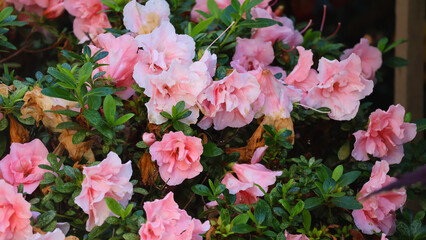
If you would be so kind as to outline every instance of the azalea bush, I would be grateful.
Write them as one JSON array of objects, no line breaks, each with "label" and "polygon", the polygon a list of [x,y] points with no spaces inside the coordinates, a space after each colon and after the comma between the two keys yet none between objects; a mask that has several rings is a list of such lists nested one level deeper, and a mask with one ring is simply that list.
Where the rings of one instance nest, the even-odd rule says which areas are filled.
[{"label": "azalea bush", "polygon": [[[375,89],[375,84],[384,80],[382,72],[407,64],[405,60],[392,55],[392,49],[404,40],[392,41],[385,38],[373,43],[364,37],[353,47],[335,41],[335,34],[325,36],[318,24],[295,23],[290,16],[283,16],[283,7],[267,0],[196,1],[164,0],[133,1],[123,0],[7,0],[0,5],[0,53],[3,72],[0,78],[0,239],[265,239],[426,239],[426,188],[416,183],[421,177],[399,184],[396,177],[416,170],[426,163],[425,141],[415,136],[425,129],[425,119],[411,122],[411,115],[399,103],[384,109],[375,109],[374,104],[365,100]],[[25,62],[16,61],[22,53],[39,59],[32,62],[32,74],[18,73]]]}]

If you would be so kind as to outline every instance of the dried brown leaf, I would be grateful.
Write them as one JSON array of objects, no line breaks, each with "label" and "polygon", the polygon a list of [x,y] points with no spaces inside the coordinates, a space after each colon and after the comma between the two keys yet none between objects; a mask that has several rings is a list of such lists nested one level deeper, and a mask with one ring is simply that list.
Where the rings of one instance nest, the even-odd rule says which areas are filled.
[{"label": "dried brown leaf", "polygon": [[67,240],[79,240],[79,238],[75,236],[68,236],[64,239]]},{"label": "dried brown leaf", "polygon": [[11,142],[14,143],[25,143],[29,141],[29,131],[24,128],[13,116],[9,115],[8,116],[8,117],[10,121],[10,132]]},{"label": "dried brown leaf", "polygon": [[1,85],[0,83],[0,95],[4,95],[3,96],[7,97],[9,96],[9,92],[16,90],[16,87],[12,85],[11,86],[7,86],[7,85],[2,83]]},{"label": "dried brown leaf", "polygon": [[350,233],[351,235],[353,240],[365,240],[364,236],[363,235],[363,234],[358,231],[354,229],[352,229],[351,231],[350,229]]},{"label": "dried brown leaf", "polygon": [[148,153],[144,153],[137,164],[140,170],[141,178],[142,183],[145,185],[149,185],[154,184],[155,181],[158,176],[158,172],[157,168],[155,164],[151,159],[151,155]]},{"label": "dried brown leaf", "polygon": [[75,161],[80,161],[83,157],[90,163],[95,161],[95,158],[91,148],[93,144],[93,141],[88,141],[82,142],[78,144],[73,144],[72,139],[74,135],[77,131],[73,130],[68,130],[64,129],[62,133],[60,134],[58,138],[60,142],[65,148],[68,152],[70,157],[71,158]]}]

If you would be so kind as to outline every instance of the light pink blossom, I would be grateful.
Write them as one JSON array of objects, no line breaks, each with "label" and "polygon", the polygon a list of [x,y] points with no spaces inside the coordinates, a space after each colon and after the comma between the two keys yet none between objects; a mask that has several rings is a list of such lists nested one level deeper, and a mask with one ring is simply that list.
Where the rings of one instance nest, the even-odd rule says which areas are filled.
[{"label": "light pink blossom", "polygon": [[12,143],[10,149],[10,153],[3,158],[0,162],[0,177],[13,186],[18,187],[22,183],[24,187],[24,192],[31,194],[39,185],[44,178],[43,174],[49,171],[37,167],[41,164],[50,165],[47,160],[48,150],[39,139],[35,139],[30,142],[22,144],[18,143]]},{"label": "light pink blossom", "polygon": [[382,232],[387,235],[392,235],[396,229],[395,220],[396,222],[395,211],[403,206],[407,198],[405,189],[403,189],[380,193],[363,199],[365,196],[395,181],[396,179],[387,175],[389,168],[389,164],[383,160],[381,161],[377,161],[373,167],[370,179],[363,187],[358,195],[358,200],[363,204],[363,209],[354,210],[352,213],[356,225],[364,234],[370,234]]},{"label": "light pink blossom", "polygon": [[203,152],[203,146],[200,138],[188,136],[184,135],[181,131],[177,132],[172,132],[166,133],[161,141],[154,142],[150,147],[150,153],[152,157],[152,160],[156,161],[159,167],[159,171],[161,178],[165,181],[167,185],[173,186],[181,184],[184,180],[193,178],[202,172],[203,168],[200,162],[200,157]]},{"label": "light pink blossom", "polygon": [[77,18],[90,18],[94,15],[98,14],[98,12],[102,10],[102,5],[100,0],[64,0],[64,6],[68,13],[76,17]]},{"label": "light pink blossom", "polygon": [[13,3],[15,7],[18,11],[20,11],[24,10],[30,12],[35,13],[40,16],[44,15],[48,18],[55,18],[62,14],[64,11],[64,0],[6,0],[6,2],[11,3]]},{"label": "light pink blossom", "polygon": [[286,240],[310,240],[306,235],[302,234],[294,234],[296,235],[290,234],[286,231],[288,230],[285,230],[285,234]]},{"label": "light pink blossom", "polygon": [[27,240],[32,234],[32,228],[30,224],[30,219],[32,215],[30,210],[31,204],[24,199],[22,194],[17,192],[15,187],[5,182],[4,180],[0,179],[0,240]]},{"label": "light pink blossom", "polygon": [[416,124],[412,123],[404,123],[405,109],[400,104],[390,106],[387,112],[378,109],[370,115],[368,127],[367,131],[360,130],[354,133],[356,139],[352,153],[352,155],[356,160],[363,161],[369,160],[368,154],[386,161],[390,164],[396,164],[400,163],[404,155],[403,144],[412,140],[413,140],[416,135]]},{"label": "light pink blossom", "polygon": [[324,58],[321,58],[319,62],[318,73],[319,84],[310,89],[307,95],[302,102],[307,105],[314,108],[326,107],[332,110],[328,115],[331,119],[342,121],[343,120],[350,120],[357,114],[361,99],[372,93],[373,82],[366,79],[361,75],[361,62],[359,57],[353,53],[349,58],[341,61],[335,60],[331,61]]},{"label": "light pink blossom", "polygon": [[260,39],[244,39],[237,37],[237,43],[236,50],[230,65],[239,72],[245,72],[258,69],[259,68],[264,68],[272,63],[274,59],[274,53],[273,48],[271,42],[265,42]]},{"label": "light pink blossom", "polygon": [[202,240],[201,234],[206,233],[210,227],[209,222],[201,223],[201,221],[190,217],[185,210],[179,209],[178,205],[174,200],[173,192],[169,192],[163,199],[159,200],[158,199],[152,202],[145,202],[143,207],[146,213],[146,223],[142,224],[139,233],[141,240],[164,240],[168,239],[187,240]]},{"label": "light pink blossom", "polygon": [[313,64],[313,55],[312,50],[306,50],[302,47],[298,45],[297,49],[299,53],[299,57],[297,65],[294,68],[284,81],[286,84],[294,86],[294,87],[302,90],[305,92],[309,91],[312,87],[316,86],[319,82],[317,78],[317,73],[314,69],[310,69]]},{"label": "light pink blossom", "polygon": [[106,13],[98,13],[100,14],[95,14],[90,17],[86,18],[75,18],[73,24],[73,31],[75,36],[80,40],[79,42],[80,44],[85,42],[89,40],[89,36],[96,44],[96,39],[98,35],[105,32],[104,28],[111,28],[111,26],[108,20]]},{"label": "light pink blossom", "polygon": [[151,146],[156,140],[155,135],[154,133],[149,133],[145,132],[142,137],[143,141],[147,146]]},{"label": "light pink blossom", "polygon": [[56,228],[53,232],[47,232],[46,234],[42,235],[39,233],[37,233],[30,237],[28,240],[63,240],[65,239],[65,235],[64,234],[60,229]]},{"label": "light pink blossom", "polygon": [[204,63],[207,67],[209,73],[212,78],[215,75],[217,62],[217,58],[216,54],[211,54],[210,51],[206,50],[203,55],[201,59],[199,61]]},{"label": "light pink blossom", "polygon": [[201,110],[205,115],[198,125],[203,129],[207,129],[214,123],[214,129],[219,130],[223,129],[226,127],[242,127],[250,123],[258,109],[254,109],[253,106],[261,93],[260,86],[255,77],[249,73],[238,73],[237,71],[233,71],[230,75],[219,81],[214,81],[210,86],[205,89],[198,99]]},{"label": "light pink blossom", "polygon": [[382,234],[381,236],[381,240],[388,240],[388,238],[386,238],[386,234]]},{"label": "light pink blossom", "polygon": [[116,94],[123,99],[128,99],[136,92],[130,87],[134,82],[132,75],[133,75],[133,69],[138,60],[138,45],[135,39],[129,35],[123,35],[116,38],[110,33],[103,34],[100,34],[97,39],[97,46],[89,45],[92,53],[93,54],[101,49],[108,52],[108,56],[98,61],[99,64],[109,64],[98,68],[92,73],[95,74],[102,71],[106,71],[105,77],[110,77],[117,87],[126,87],[127,89]]},{"label": "light pink blossom", "polygon": [[82,208],[83,211],[89,215],[89,219],[86,223],[86,230],[89,231],[93,229],[93,227],[102,225],[107,217],[114,214],[109,209],[105,201],[105,197],[111,197],[118,201],[121,205],[125,206],[131,198],[133,191],[133,185],[129,182],[132,174],[131,162],[129,161],[125,164],[121,164],[121,160],[117,154],[111,151],[104,160],[98,165],[90,167],[84,167],[83,173],[85,177],[82,184],[82,190],[79,196],[75,197],[75,203]]},{"label": "light pink blossom", "polygon": [[123,10],[123,22],[125,27],[129,30],[134,33],[141,34],[147,34],[152,32],[159,25],[161,21],[169,21],[170,9],[168,3],[164,0],[148,0],[144,6],[139,3],[135,0],[133,0],[126,4]]},{"label": "light pink blossom", "polygon": [[280,26],[277,24],[268,27],[255,29],[251,37],[255,39],[260,39],[266,42],[270,41],[270,42],[274,43],[277,41],[281,41],[285,44],[289,45],[291,48],[301,44],[303,41],[303,37],[300,32],[294,29],[293,22],[289,18],[285,17],[279,17],[274,14],[270,9],[266,10],[261,8],[252,8],[251,12],[253,19],[260,18],[265,18],[272,19],[276,21],[281,22],[283,26]]},{"label": "light pink blossom", "polygon": [[362,74],[366,79],[373,80],[375,75],[375,72],[381,67],[382,63],[382,54],[378,48],[369,45],[369,41],[365,38],[361,38],[360,43],[356,44],[353,49],[345,49],[343,55],[339,58],[342,60],[347,59],[353,52],[360,57],[361,61],[362,70]]}]

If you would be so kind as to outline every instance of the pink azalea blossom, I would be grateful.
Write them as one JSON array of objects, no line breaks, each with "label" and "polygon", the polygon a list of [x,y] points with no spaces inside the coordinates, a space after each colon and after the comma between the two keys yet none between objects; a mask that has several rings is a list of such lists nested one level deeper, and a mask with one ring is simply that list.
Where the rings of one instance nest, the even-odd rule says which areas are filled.
[{"label": "pink azalea blossom", "polygon": [[237,43],[236,50],[230,65],[239,72],[245,72],[258,69],[259,68],[264,68],[272,63],[274,59],[274,53],[273,48],[271,42],[265,42],[260,39],[247,39],[237,38]]},{"label": "pink azalea blossom", "polygon": [[381,236],[381,240],[388,240],[388,238],[386,238],[386,234],[382,234]]},{"label": "pink azalea blossom", "polygon": [[53,19],[58,17],[63,14],[64,10],[65,12],[64,4],[64,0],[50,0],[49,3],[49,4],[43,13],[44,16],[49,19]]},{"label": "pink azalea blossom", "polygon": [[21,193],[17,193],[15,187],[9,184],[3,180],[0,180],[0,240],[27,240],[32,234],[32,227],[30,224],[30,219],[32,215],[30,210],[31,204],[26,201]]},{"label": "pink azalea blossom", "polygon": [[49,171],[37,167],[41,164],[50,165],[47,160],[48,150],[39,139],[35,139],[30,142],[22,144],[18,143],[12,143],[10,149],[10,153],[3,158],[0,162],[0,177],[13,186],[18,187],[22,183],[24,187],[24,192],[30,194],[34,192],[44,178],[43,174]]},{"label": "pink azalea blossom", "polygon": [[381,67],[382,63],[382,54],[378,48],[369,45],[369,41],[365,38],[361,38],[360,43],[356,44],[353,49],[346,49],[343,54],[340,58],[342,60],[347,59],[353,52],[360,57],[361,61],[362,70],[362,74],[366,79],[373,80],[375,75],[375,72]]},{"label": "pink azalea blossom", "polygon": [[108,20],[106,13],[98,13],[100,14],[95,14],[90,17],[86,18],[75,18],[73,23],[73,27],[74,35],[80,40],[79,42],[80,44],[85,42],[89,40],[89,37],[85,34],[87,33],[90,37],[92,40],[96,42],[96,39],[98,35],[105,32],[104,28],[111,28],[111,26]]},{"label": "pink azalea blossom", "polygon": [[193,178],[202,172],[203,168],[200,162],[200,157],[203,152],[203,146],[200,138],[187,136],[180,132],[172,132],[166,133],[161,141],[154,142],[150,147],[150,153],[152,157],[152,160],[157,161],[161,178],[165,181],[167,185],[173,186],[181,184],[184,180]]},{"label": "pink azalea blossom", "polygon": [[207,67],[209,73],[212,78],[215,75],[217,62],[217,58],[216,54],[211,54],[210,51],[206,50],[203,55],[201,59],[199,61],[204,63]]},{"label": "pink azalea blossom", "polygon": [[135,39],[129,35],[123,35],[116,38],[110,33],[106,33],[98,35],[97,42],[98,42],[97,46],[89,45],[92,53],[93,54],[101,49],[108,52],[108,56],[97,62],[100,64],[109,64],[98,68],[92,73],[95,74],[102,71],[106,71],[105,77],[110,77],[117,87],[126,87],[126,90],[116,93],[123,99],[128,99],[136,92],[130,87],[134,82],[132,75],[133,75],[133,69],[138,60],[138,45]]},{"label": "pink azalea blossom", "polygon": [[306,50],[302,47],[298,45],[297,49],[299,53],[299,57],[297,65],[294,68],[284,81],[286,84],[294,86],[294,87],[302,90],[305,92],[309,91],[312,87],[316,86],[319,82],[317,78],[317,73],[314,69],[310,69],[313,64],[313,55],[312,50]]},{"label": "pink azalea blossom", "polygon": [[86,231],[92,231],[93,227],[102,225],[107,217],[114,214],[109,209],[104,199],[106,197],[111,197],[118,201],[121,205],[125,206],[131,198],[133,191],[133,185],[129,182],[132,174],[131,162],[129,160],[126,164],[122,164],[121,160],[117,154],[111,151],[104,160],[98,165],[90,167],[84,167],[83,173],[85,177],[82,184],[82,190],[79,196],[75,197],[75,203],[82,208],[83,211],[89,215],[89,219],[86,223]]},{"label": "pink azalea blossom", "polygon": [[163,199],[159,200],[158,199],[152,202],[145,202],[143,207],[146,213],[146,223],[142,224],[139,233],[141,240],[161,240],[172,239],[185,240],[183,239],[192,240],[202,240],[200,234],[204,234],[209,230],[210,226],[209,222],[201,223],[201,221],[190,217],[185,210],[179,209],[178,205],[174,200],[173,192],[169,192]]},{"label": "pink azalea blossom", "polygon": [[303,37],[300,32],[294,29],[293,22],[289,18],[285,17],[279,17],[274,14],[271,10],[267,10],[260,8],[252,8],[251,12],[253,19],[260,18],[266,18],[275,20],[282,23],[283,26],[279,26],[278,24],[271,26],[263,28],[255,29],[251,37],[255,39],[260,39],[265,42],[269,41],[273,43],[277,41],[281,41],[285,44],[289,45],[290,47],[294,47],[301,44],[303,41]]},{"label": "pink azalea blossom", "polygon": [[56,228],[53,232],[47,232],[46,234],[42,235],[39,233],[37,233],[30,237],[28,240],[63,240],[65,239],[65,235],[64,234],[60,229]]},{"label": "pink azalea blossom", "polygon": [[386,161],[390,164],[396,164],[400,163],[404,155],[403,144],[412,140],[413,140],[416,135],[416,124],[412,123],[404,123],[405,109],[400,104],[390,106],[387,112],[378,109],[369,116],[369,123],[367,131],[360,130],[354,133],[356,140],[352,154],[352,155],[356,160],[363,161],[369,160],[368,154]]},{"label": "pink azalea blossom", "polygon": [[123,22],[125,27],[129,30],[134,33],[141,34],[147,34],[152,32],[158,26],[161,21],[169,21],[170,9],[168,3],[164,0],[148,0],[144,6],[139,3],[135,0],[133,0],[126,4],[123,10]]},{"label": "pink azalea blossom", "polygon": [[30,12],[35,13],[40,16],[44,15],[48,18],[55,18],[62,14],[64,11],[64,0],[6,0],[6,2],[11,3],[13,3],[15,7],[18,11],[20,11],[24,10]]},{"label": "pink azalea blossom", "polygon": [[373,87],[373,82],[366,79],[361,75],[361,62],[359,57],[352,53],[349,58],[341,61],[335,60],[331,61],[324,58],[321,58],[319,62],[318,75],[319,84],[309,90],[307,96],[303,99],[303,103],[314,108],[326,107],[332,110],[328,115],[332,119],[341,121],[344,120],[350,120],[357,114],[361,99],[371,94]]},{"label": "pink azalea blossom", "polygon": [[64,0],[64,6],[68,13],[76,17],[77,18],[90,18],[94,15],[98,14],[98,12],[102,10],[102,5],[100,0]]},{"label": "pink azalea blossom", "polygon": [[285,234],[286,240],[310,240],[306,235],[302,234],[294,234],[296,235],[290,234],[286,231],[288,230],[285,230]]},{"label": "pink azalea blossom", "polygon": [[154,133],[149,133],[145,132],[142,137],[143,141],[147,146],[151,146],[156,140],[155,135]]},{"label": "pink azalea blossom", "polygon": [[253,108],[256,101],[261,93],[260,86],[255,77],[249,73],[238,73],[237,71],[233,71],[230,75],[219,81],[215,81],[208,87],[204,91],[199,97],[198,100],[201,110],[205,115],[198,125],[203,129],[207,129],[214,123],[214,129],[219,130],[223,129],[226,127],[233,127],[235,128],[242,127],[250,123],[258,109]]},{"label": "pink azalea blossom", "polygon": [[407,198],[405,189],[403,189],[380,193],[363,199],[365,196],[395,181],[397,179],[386,175],[389,170],[389,164],[383,160],[381,161],[377,161],[373,167],[370,179],[363,187],[358,195],[358,200],[363,204],[363,209],[354,210],[352,213],[356,226],[365,234],[372,234],[382,232],[387,235],[392,235],[396,229],[395,220],[396,222],[395,211],[403,206]]}]

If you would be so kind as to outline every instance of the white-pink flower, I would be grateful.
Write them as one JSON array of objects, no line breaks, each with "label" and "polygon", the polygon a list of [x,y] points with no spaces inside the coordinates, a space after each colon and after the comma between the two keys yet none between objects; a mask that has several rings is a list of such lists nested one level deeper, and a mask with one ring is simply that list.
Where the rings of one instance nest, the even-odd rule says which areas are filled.
[{"label": "white-pink flower", "polygon": [[166,240],[170,239],[185,240],[202,240],[200,234],[204,234],[209,230],[210,226],[208,221],[201,223],[201,221],[190,217],[185,210],[179,209],[179,207],[172,197],[174,197],[173,192],[169,192],[163,199],[152,201],[154,202],[145,202],[143,207],[146,213],[146,223],[142,224],[139,233],[141,240]]},{"label": "white-pink flower", "polygon": [[82,190],[79,196],[75,197],[75,203],[82,208],[83,211],[89,215],[89,219],[86,223],[86,230],[89,231],[93,229],[93,227],[102,225],[107,217],[113,214],[108,207],[105,201],[105,197],[109,197],[113,198],[123,205],[126,205],[131,198],[133,191],[133,185],[129,182],[132,174],[131,162],[129,161],[125,164],[121,164],[121,160],[117,154],[111,151],[104,160],[98,165],[91,167],[85,167],[83,173],[85,177],[82,184]]},{"label": "white-pink flower", "polygon": [[147,1],[145,5],[142,5],[135,0],[133,0],[126,4],[123,10],[123,22],[125,27],[132,32],[138,34],[146,34],[150,33],[159,26],[161,21],[169,21],[170,10],[168,3],[164,0],[151,0]]},{"label": "white-pink flower", "polygon": [[193,178],[201,173],[203,169],[203,167],[200,162],[200,158],[203,151],[202,143],[200,138],[188,136],[185,135],[181,132],[169,132],[164,135],[162,140],[153,143],[149,148],[152,160],[156,161],[159,167],[159,172],[161,177],[168,185],[172,186],[181,184],[184,180]]},{"label": "white-pink flower", "polygon": [[64,6],[68,13],[76,17],[77,18],[90,18],[97,13],[102,10],[102,4],[100,0],[64,0]]},{"label": "white-pink flower", "polygon": [[298,45],[297,49],[299,53],[299,58],[297,64],[291,72],[285,79],[284,81],[286,84],[294,86],[295,88],[303,90],[305,92],[309,91],[312,87],[316,86],[319,82],[317,78],[317,73],[314,69],[310,69],[313,64],[313,55],[312,50],[306,50],[302,47]]},{"label": "white-pink flower", "polygon": [[261,39],[244,39],[237,37],[237,44],[235,53],[230,64],[236,70],[241,73],[253,70],[257,70],[259,68],[264,68],[272,63],[274,59],[274,53],[271,41],[265,42]]},{"label": "white-pink flower", "polygon": [[60,229],[56,228],[53,232],[48,232],[43,235],[39,233],[37,233],[31,236],[28,240],[63,240],[65,239],[65,235],[64,234]]}]

